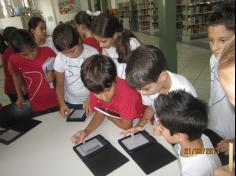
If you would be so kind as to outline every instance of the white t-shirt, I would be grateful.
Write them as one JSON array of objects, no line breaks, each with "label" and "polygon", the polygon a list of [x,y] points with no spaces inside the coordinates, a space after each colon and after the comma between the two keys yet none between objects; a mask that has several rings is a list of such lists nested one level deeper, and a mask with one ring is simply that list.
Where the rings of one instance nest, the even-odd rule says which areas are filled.
[{"label": "white t-shirt", "polygon": [[224,138],[227,139],[231,139],[235,138],[235,108],[230,102],[227,97],[223,88],[219,80],[218,71],[218,59],[213,55],[212,54],[210,61],[211,84],[211,89],[209,103],[209,122],[208,127]]},{"label": "white t-shirt", "polygon": [[[170,92],[176,90],[180,90],[180,89],[184,90],[189,93],[193,95],[195,97],[197,97],[197,94],[195,88],[193,86],[184,76],[167,71],[168,75],[169,74],[171,81],[171,87],[169,91]],[[155,111],[154,105],[154,101],[159,95],[159,93],[158,93],[154,95],[148,95],[150,96],[144,95],[142,95],[142,101],[144,105],[148,106],[152,106]],[[155,112],[154,118],[155,116],[155,120],[159,120],[158,119]]]},{"label": "white t-shirt", "polygon": [[[204,154],[200,154],[190,157],[183,157],[180,155],[181,147],[178,143],[177,145],[176,143],[175,148],[179,157],[180,162],[181,166],[181,170],[182,176],[212,176],[213,174],[214,169],[222,165],[219,158],[217,154],[206,154],[206,151]],[[213,146],[208,137],[204,135],[202,135],[201,138],[203,142],[204,146],[204,149],[211,148],[209,149],[213,149]]]},{"label": "white t-shirt", "polygon": [[[103,50],[103,54],[107,55],[108,56],[113,59],[116,65],[117,69],[117,74],[120,78],[125,79],[125,74],[126,64],[124,63],[119,63],[118,60],[119,57],[115,47],[111,47],[107,49],[105,47]],[[132,51],[139,47],[140,45],[139,41],[135,38],[130,38],[130,47],[131,51]]]},{"label": "white t-shirt", "polygon": [[45,44],[40,47],[48,47],[52,49],[57,55],[58,53],[58,51],[55,47],[53,43],[52,38],[47,38]]},{"label": "white t-shirt", "polygon": [[83,103],[87,98],[88,100],[89,91],[86,87],[85,88],[81,79],[80,74],[81,66],[84,60],[93,55],[98,54],[98,52],[96,49],[85,44],[83,44],[84,48],[82,52],[78,58],[70,58],[64,55],[60,52],[57,55],[54,63],[54,67],[55,71],[60,72],[64,72],[65,76],[64,83],[64,97],[65,101],[71,104],[83,104]]}]

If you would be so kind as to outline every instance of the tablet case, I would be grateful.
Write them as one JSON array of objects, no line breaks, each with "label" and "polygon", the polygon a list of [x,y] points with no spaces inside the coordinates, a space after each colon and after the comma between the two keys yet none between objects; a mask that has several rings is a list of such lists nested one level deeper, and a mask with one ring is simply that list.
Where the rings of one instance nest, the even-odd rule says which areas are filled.
[{"label": "tablet case", "polygon": [[121,141],[124,139],[129,138],[130,136],[117,140],[122,147],[133,159],[139,166],[147,175],[157,170],[173,161],[175,161],[177,158],[165,148],[160,144],[157,142],[155,138],[145,131],[142,131],[137,133],[141,133],[151,141],[149,144],[144,144],[142,148],[142,146],[138,147],[138,149],[133,151],[132,152],[127,150],[123,145]]},{"label": "tablet case", "polygon": [[107,175],[113,171],[117,169],[124,164],[129,161],[125,156],[121,153],[108,141],[102,136],[100,135],[98,135],[86,141],[87,142],[95,138],[99,139],[99,141],[103,141],[103,144],[105,144],[103,148],[98,150],[91,154],[90,155],[89,157],[84,157],[84,158],[77,152],[76,147],[83,144],[80,144],[73,147],[73,149],[85,164],[95,176],[103,176]]},{"label": "tablet case", "polygon": [[86,114],[85,112],[81,118],[70,118],[75,111],[79,109],[74,109],[67,118],[66,121],[69,122],[81,122],[85,121],[87,117]]},{"label": "tablet case", "polygon": [[25,120],[17,124],[14,124],[16,125],[10,127],[9,129],[15,130],[16,131],[20,133],[20,134],[8,141],[7,141],[0,139],[0,143],[6,144],[7,145],[11,143],[20,137],[25,133],[27,132],[42,122],[34,119],[27,119],[29,120]]}]

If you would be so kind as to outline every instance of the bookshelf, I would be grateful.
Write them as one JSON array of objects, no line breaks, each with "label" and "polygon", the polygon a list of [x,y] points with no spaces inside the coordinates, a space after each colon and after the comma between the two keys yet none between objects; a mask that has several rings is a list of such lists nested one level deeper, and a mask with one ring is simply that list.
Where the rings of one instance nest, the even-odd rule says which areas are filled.
[{"label": "bookshelf", "polygon": [[[176,23],[177,35],[184,41],[188,41],[192,39],[201,38],[207,36],[207,30],[208,22],[210,17],[213,12],[213,10],[217,4],[225,0],[176,0]],[[158,32],[159,25],[158,22],[159,17],[158,14],[158,0],[127,0],[127,2],[119,3],[118,8],[119,6],[120,16],[126,17],[130,19],[130,29],[135,31],[135,29],[141,32],[143,31],[147,31],[151,33]]]}]

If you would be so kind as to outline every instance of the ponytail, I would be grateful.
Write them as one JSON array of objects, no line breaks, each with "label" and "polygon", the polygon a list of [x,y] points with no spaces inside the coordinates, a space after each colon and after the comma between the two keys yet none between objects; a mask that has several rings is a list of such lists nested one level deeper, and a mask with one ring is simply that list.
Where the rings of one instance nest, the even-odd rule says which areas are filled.
[{"label": "ponytail", "polygon": [[7,45],[5,43],[4,39],[2,35],[0,35],[0,54],[3,54],[7,47]]}]

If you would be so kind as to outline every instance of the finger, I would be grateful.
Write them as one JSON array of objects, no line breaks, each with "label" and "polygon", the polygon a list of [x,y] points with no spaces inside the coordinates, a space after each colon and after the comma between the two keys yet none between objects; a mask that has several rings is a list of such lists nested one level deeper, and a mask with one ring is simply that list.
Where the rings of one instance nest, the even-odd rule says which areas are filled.
[{"label": "finger", "polygon": [[134,133],[131,133],[131,136],[132,140],[135,140]]}]

